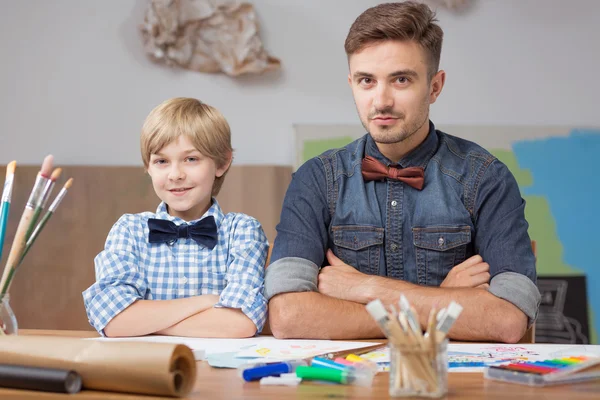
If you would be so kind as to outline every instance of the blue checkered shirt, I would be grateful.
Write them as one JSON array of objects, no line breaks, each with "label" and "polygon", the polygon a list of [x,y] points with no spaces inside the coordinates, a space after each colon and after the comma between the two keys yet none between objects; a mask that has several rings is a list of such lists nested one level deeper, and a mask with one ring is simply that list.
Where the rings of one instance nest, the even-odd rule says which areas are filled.
[{"label": "blue checkered shirt", "polygon": [[263,295],[264,267],[268,250],[268,241],[259,222],[252,217],[239,213],[223,213],[214,197],[212,206],[200,219],[210,216],[214,216],[218,232],[218,244],[211,250],[198,244],[193,239],[180,239],[172,243],[152,244],[148,242],[148,219],[155,218],[173,221],[177,226],[186,221],[168,214],[164,202],[158,206],[156,213],[124,214],[113,226],[107,238],[104,250],[95,257],[96,283],[83,292],[84,303],[90,324],[101,334],[109,321],[138,299],[167,300],[207,294],[221,295],[215,307],[239,308],[257,326],[257,333],[261,331],[266,320],[267,302]]}]

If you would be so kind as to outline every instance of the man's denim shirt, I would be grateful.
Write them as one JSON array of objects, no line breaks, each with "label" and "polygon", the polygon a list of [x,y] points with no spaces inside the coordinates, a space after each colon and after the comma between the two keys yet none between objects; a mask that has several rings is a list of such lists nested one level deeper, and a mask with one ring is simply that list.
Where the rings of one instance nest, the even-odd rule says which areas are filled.
[{"label": "man's denim shirt", "polygon": [[425,183],[421,191],[395,180],[364,182],[361,172],[361,161],[366,156],[372,156],[386,165],[395,165],[380,152],[369,134],[340,149],[330,150],[302,165],[294,175],[285,197],[270,265],[266,271],[265,291],[268,299],[279,293],[317,291],[317,275],[321,266],[328,265],[324,254],[330,247],[341,260],[367,274],[375,274],[427,286],[439,286],[451,268],[478,253],[490,266],[490,292],[512,303],[524,312],[532,323],[536,318],[541,296],[536,286],[535,261],[524,215],[525,202],[521,197],[516,181],[506,166],[488,152],[475,143],[440,132],[430,122],[430,132],[423,143],[397,163],[403,168],[416,166],[425,167]]}]

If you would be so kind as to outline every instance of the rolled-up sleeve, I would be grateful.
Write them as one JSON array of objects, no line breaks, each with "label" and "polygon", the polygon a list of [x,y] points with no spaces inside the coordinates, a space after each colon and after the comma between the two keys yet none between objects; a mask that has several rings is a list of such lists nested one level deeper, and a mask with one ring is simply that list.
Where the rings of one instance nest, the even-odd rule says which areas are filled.
[{"label": "rolled-up sleeve", "polygon": [[135,239],[130,231],[127,222],[125,215],[113,226],[107,238],[104,250],[95,257],[95,264],[96,282],[83,293],[84,303],[89,322],[100,334],[104,335],[103,329],[117,315],[138,299],[143,299],[148,286],[143,269],[139,266],[139,252]]},{"label": "rolled-up sleeve", "polygon": [[319,270],[325,260],[325,253],[328,247],[328,227],[330,220],[327,198],[327,179],[322,161],[316,157],[302,165],[294,175],[286,193],[279,222],[270,264],[266,272],[266,293],[267,300],[279,293],[291,292],[317,291],[317,278]]},{"label": "rolled-up sleeve", "polygon": [[475,251],[489,264],[491,277],[490,288],[491,293],[512,303],[528,316],[531,324],[536,318],[540,300],[540,294],[536,286],[537,280],[535,260],[528,231],[528,224],[524,215],[525,201],[521,196],[516,180],[506,166],[498,160],[494,160],[486,169],[477,191],[474,211],[476,228],[475,241]]},{"label": "rolled-up sleeve", "polygon": [[267,301],[264,296],[264,269],[268,252],[268,241],[260,224],[256,219],[240,214],[243,220],[236,224],[230,249],[226,276],[227,282],[226,286],[220,295],[219,302],[214,306],[240,309],[257,327],[257,332],[261,332],[266,320],[267,310]]},{"label": "rolled-up sleeve", "polygon": [[489,292],[500,298],[505,300],[511,303],[521,310],[528,318],[528,326],[531,326],[537,317],[541,298],[540,292],[536,286],[531,280],[524,275],[512,272],[505,272],[495,276],[490,283]]}]

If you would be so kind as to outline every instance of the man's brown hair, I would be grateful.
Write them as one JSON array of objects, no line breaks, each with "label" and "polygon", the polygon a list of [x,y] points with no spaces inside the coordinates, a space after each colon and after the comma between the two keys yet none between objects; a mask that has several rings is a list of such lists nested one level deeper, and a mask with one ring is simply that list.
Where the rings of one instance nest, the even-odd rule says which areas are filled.
[{"label": "man's brown hair", "polygon": [[438,71],[443,39],[443,31],[437,23],[436,14],[427,5],[411,1],[405,2],[385,3],[368,9],[359,16],[352,25],[345,41],[345,50],[348,57],[370,45],[387,40],[414,41],[424,49],[428,58],[428,76],[430,80]]}]

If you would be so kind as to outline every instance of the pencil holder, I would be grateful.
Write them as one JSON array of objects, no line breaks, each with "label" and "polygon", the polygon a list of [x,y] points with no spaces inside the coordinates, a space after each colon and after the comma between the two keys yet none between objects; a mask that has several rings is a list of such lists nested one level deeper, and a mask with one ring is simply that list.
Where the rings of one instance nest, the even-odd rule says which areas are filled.
[{"label": "pencil holder", "polygon": [[438,398],[447,394],[447,378],[448,372],[447,349],[447,339],[434,346],[404,345],[395,345],[390,343],[390,382],[389,391],[390,397],[405,397],[412,396]]},{"label": "pencil holder", "polygon": [[4,335],[16,335],[18,332],[18,327],[16,318],[10,306],[9,299],[9,295],[7,294],[0,297],[0,336]]}]

